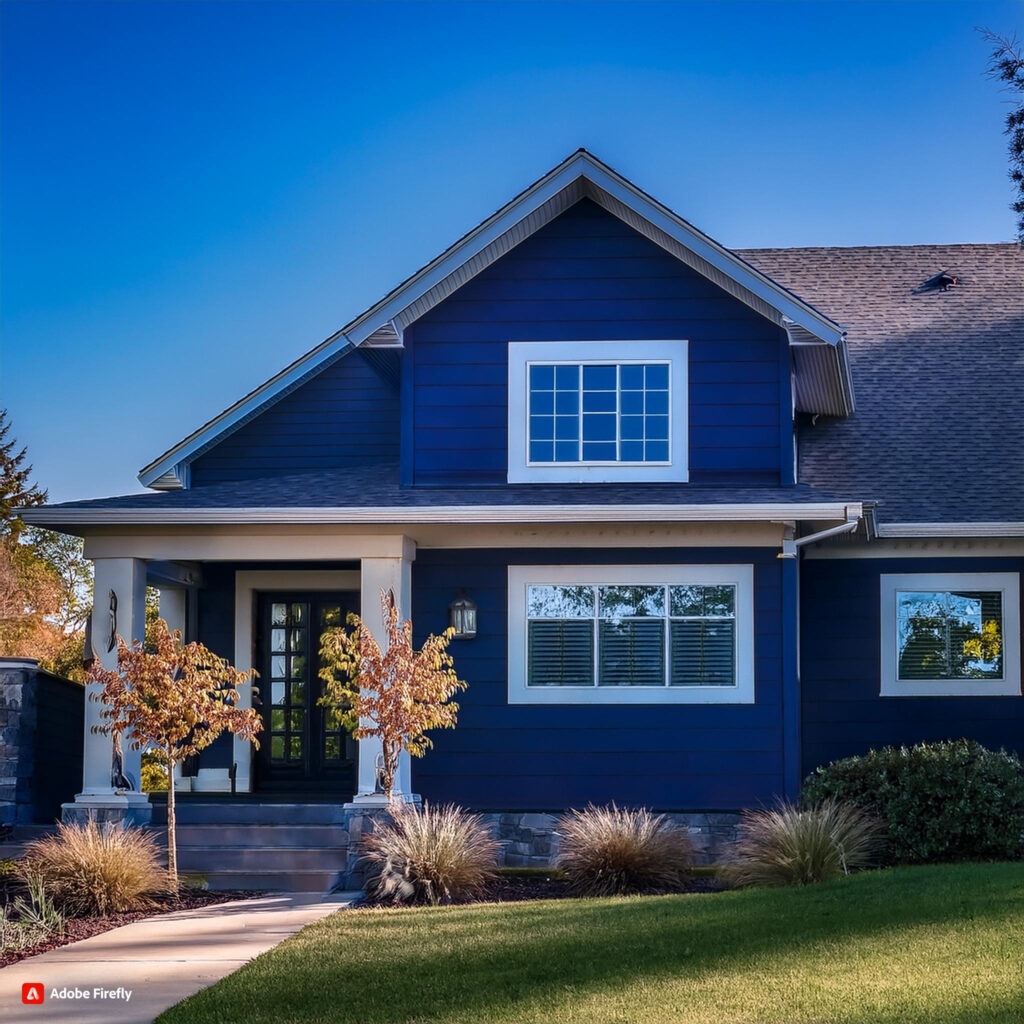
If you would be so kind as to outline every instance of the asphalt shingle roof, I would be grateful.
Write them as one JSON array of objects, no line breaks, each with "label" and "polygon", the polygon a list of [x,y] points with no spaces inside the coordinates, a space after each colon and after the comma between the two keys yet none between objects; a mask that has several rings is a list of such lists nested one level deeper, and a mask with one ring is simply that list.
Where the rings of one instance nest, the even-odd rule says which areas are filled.
[{"label": "asphalt shingle roof", "polygon": [[[821,419],[800,429],[799,480],[808,485],[879,502],[878,519],[882,523],[1024,521],[1024,252],[1015,243],[831,248],[760,249],[738,254],[846,327],[857,408],[850,419]],[[921,290],[923,283],[946,270],[960,279],[949,291]]]}]

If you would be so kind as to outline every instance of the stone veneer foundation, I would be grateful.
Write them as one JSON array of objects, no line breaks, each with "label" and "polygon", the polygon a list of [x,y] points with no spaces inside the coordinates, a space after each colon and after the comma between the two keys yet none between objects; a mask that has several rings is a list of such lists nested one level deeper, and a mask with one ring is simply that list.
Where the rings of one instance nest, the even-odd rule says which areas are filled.
[{"label": "stone veneer foundation", "polygon": [[[559,814],[546,812],[484,813],[480,815],[488,822],[495,837],[501,844],[498,861],[500,867],[551,868],[557,858],[559,838],[556,831]],[[736,840],[740,815],[735,813],[710,813],[666,812],[666,816],[688,832],[694,847],[696,865],[708,865],[721,862],[726,859],[729,846]],[[365,879],[365,867],[361,864],[359,850],[364,834],[373,830],[374,822],[389,817],[387,808],[352,808],[345,811],[343,826],[348,830],[347,870],[338,887],[345,890],[362,889]]]}]

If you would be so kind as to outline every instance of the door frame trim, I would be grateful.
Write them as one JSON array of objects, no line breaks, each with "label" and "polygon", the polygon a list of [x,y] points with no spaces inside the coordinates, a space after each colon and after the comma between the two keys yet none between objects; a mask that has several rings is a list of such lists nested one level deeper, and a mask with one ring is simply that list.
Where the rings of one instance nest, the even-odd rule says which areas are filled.
[{"label": "door frame trim", "polygon": [[[360,570],[283,570],[235,571],[235,639],[234,666],[242,671],[247,671],[255,665],[255,617],[257,613],[257,594],[262,591],[287,590],[304,591],[359,591],[361,578]],[[253,792],[252,744],[235,736],[233,740],[233,761],[237,764],[236,787],[237,792]],[[252,685],[239,686],[240,706],[246,708],[252,707]]]}]

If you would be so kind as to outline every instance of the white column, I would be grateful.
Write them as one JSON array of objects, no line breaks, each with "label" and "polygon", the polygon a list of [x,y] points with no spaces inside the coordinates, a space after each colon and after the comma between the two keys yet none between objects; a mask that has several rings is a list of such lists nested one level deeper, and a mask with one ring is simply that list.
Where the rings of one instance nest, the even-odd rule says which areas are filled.
[{"label": "white column", "polygon": [[[183,640],[187,641],[187,624],[188,592],[187,588],[161,586],[159,593],[159,617],[163,619],[172,633],[177,630],[181,633]],[[173,782],[176,791],[191,791],[192,779],[182,776],[182,763],[177,761],[173,771]]]},{"label": "white column", "polygon": [[[381,602],[381,592],[393,592],[402,618],[410,618],[412,601],[411,570],[415,552],[415,545],[406,539],[401,557],[370,557],[361,559],[361,617],[382,647],[387,643],[387,632]],[[382,749],[379,738],[367,738],[358,741],[358,772],[357,791],[353,802],[358,805],[386,805],[386,798],[376,792],[376,771],[377,759]],[[395,796],[408,802],[417,799],[411,792],[410,757],[404,750],[400,755],[394,788]]]},{"label": "white column", "polygon": [[[145,617],[146,568],[143,560],[130,558],[103,558],[95,560],[94,605],[92,619],[92,641],[97,658],[106,669],[117,669],[117,647],[108,651],[112,630],[130,643],[144,639]],[[86,692],[83,770],[83,787],[74,804],[64,806],[81,810],[106,808],[122,810],[122,818],[140,821],[148,817],[149,799],[139,791],[129,792],[114,789],[112,777],[112,738],[93,729],[102,723],[102,704],[91,696],[102,691],[97,684],[89,684]],[[141,779],[141,752],[131,750],[126,736],[122,741],[124,773],[139,786]]]}]

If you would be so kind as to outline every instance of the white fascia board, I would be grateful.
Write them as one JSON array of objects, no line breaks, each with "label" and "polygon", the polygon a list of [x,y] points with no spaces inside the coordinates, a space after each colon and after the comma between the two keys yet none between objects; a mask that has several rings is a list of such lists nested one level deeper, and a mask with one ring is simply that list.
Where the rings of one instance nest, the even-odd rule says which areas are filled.
[{"label": "white fascia board", "polygon": [[291,524],[394,524],[653,522],[736,522],[841,520],[862,515],[862,505],[856,502],[799,504],[777,503],[700,505],[672,504],[452,506],[416,507],[321,507],[205,509],[153,509],[135,508],[105,509],[27,509],[20,513],[27,523],[46,526],[131,525]]},{"label": "white fascia board", "polygon": [[936,537],[941,538],[972,537],[1013,537],[1024,536],[1024,522],[970,522],[966,523],[906,523],[878,524],[877,535],[883,538],[925,538]]},{"label": "white fascia board", "polygon": [[744,288],[828,344],[837,345],[844,335],[842,328],[643,192],[589,153],[578,150],[353,321],[142,469],[137,478],[147,487],[215,439],[228,432],[325,361],[361,344],[386,321],[394,321],[402,311],[534,211],[582,176],[590,180],[716,268],[736,280]]}]

